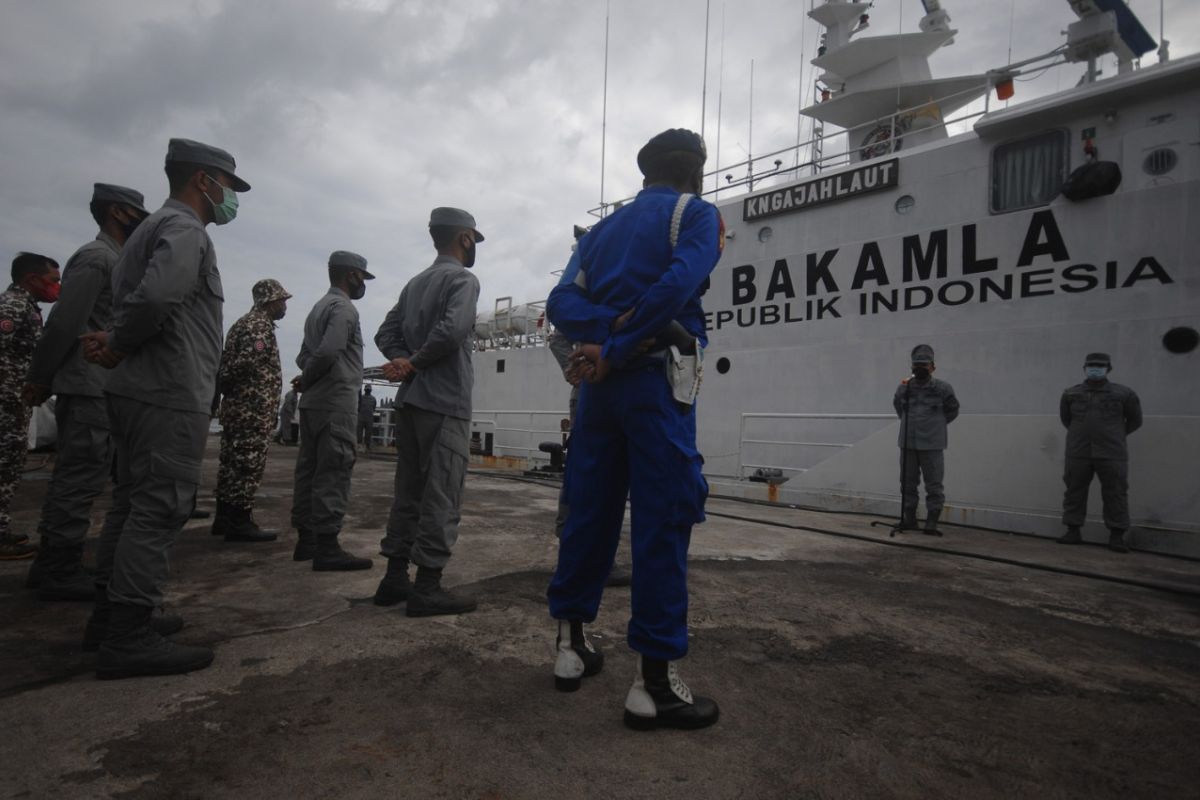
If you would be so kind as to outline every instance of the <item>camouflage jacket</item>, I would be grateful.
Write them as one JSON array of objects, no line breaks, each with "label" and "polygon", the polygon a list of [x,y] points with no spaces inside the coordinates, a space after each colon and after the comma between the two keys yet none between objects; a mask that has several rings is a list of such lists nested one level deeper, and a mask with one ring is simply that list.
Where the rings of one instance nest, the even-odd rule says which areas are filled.
[{"label": "camouflage jacket", "polygon": [[226,424],[230,413],[244,419],[248,414],[260,419],[266,424],[273,425],[276,419],[276,405],[282,386],[281,367],[274,322],[263,310],[255,308],[236,321],[227,334],[218,374],[217,387],[223,397],[221,408],[221,421]]},{"label": "camouflage jacket", "polygon": [[0,404],[11,407],[20,404],[23,385],[38,341],[41,335],[43,320],[39,306],[30,293],[15,285],[10,285],[6,291],[0,294]]}]

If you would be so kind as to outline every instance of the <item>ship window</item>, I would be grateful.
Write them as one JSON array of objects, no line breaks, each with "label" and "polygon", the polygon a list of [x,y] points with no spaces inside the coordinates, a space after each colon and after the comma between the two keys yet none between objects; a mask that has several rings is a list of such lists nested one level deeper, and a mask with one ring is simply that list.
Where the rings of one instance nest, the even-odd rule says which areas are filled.
[{"label": "ship window", "polygon": [[496,369],[497,373],[505,373],[505,359],[498,359],[496,363]]},{"label": "ship window", "polygon": [[1067,174],[1068,158],[1068,133],[1064,130],[1053,130],[1017,141],[997,146],[992,153],[991,178],[991,213],[1001,213],[1040,206],[1049,204],[1059,193]]}]

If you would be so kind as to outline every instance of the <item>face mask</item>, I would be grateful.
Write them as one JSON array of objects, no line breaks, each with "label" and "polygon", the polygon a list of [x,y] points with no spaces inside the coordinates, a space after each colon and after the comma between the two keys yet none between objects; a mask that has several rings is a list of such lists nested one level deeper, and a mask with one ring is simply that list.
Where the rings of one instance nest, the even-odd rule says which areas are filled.
[{"label": "face mask", "polygon": [[356,283],[349,292],[348,295],[352,300],[359,300],[365,296],[365,280],[359,277]]},{"label": "face mask", "polygon": [[916,379],[921,380],[929,379],[931,373],[928,367],[916,366],[913,369],[913,374]]},{"label": "face mask", "polygon": [[133,215],[128,215],[131,221],[122,223],[120,223],[122,228],[123,233],[126,239],[129,238],[140,224],[143,218]]},{"label": "face mask", "polygon": [[474,242],[472,242],[470,249],[465,255],[463,265],[465,268],[472,268],[475,262],[476,250],[476,246]]},{"label": "face mask", "polygon": [[237,216],[238,203],[237,194],[231,189],[222,185],[206,173],[207,178],[222,189],[223,197],[221,204],[215,203],[205,194],[213,210],[215,224],[220,225],[227,224]]},{"label": "face mask", "polygon": [[56,302],[59,296],[61,288],[61,283],[43,278],[37,278],[35,283],[33,284],[31,292],[37,300],[48,303],[52,303]]},{"label": "face mask", "polygon": [[1107,374],[1108,368],[1104,366],[1085,366],[1085,374],[1088,380],[1097,381],[1105,379]]}]

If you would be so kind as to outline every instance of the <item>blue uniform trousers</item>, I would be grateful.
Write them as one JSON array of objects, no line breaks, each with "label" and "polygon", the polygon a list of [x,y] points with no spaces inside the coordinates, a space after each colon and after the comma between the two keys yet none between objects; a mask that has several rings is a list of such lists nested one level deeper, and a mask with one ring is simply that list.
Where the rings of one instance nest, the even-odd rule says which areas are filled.
[{"label": "blue uniform trousers", "polygon": [[565,477],[565,491],[570,510],[562,535],[557,568],[547,593],[553,618],[591,622],[597,615],[605,582],[613,564],[628,495],[631,508],[632,614],[627,631],[630,648],[649,658],[675,660],[687,654],[687,556],[692,525],[704,519],[703,507],[708,488],[701,472],[702,460],[695,447],[695,410],[673,400],[661,363],[650,367],[612,373],[604,382],[582,388]]}]

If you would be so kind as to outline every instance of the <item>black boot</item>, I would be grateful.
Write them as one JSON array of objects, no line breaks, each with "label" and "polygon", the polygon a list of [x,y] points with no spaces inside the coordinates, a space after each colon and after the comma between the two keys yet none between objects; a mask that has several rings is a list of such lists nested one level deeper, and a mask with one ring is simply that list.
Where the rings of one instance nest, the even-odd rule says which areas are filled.
[{"label": "black boot", "polygon": [[99,679],[115,679],[143,676],[180,674],[209,667],[215,654],[210,648],[177,644],[163,637],[151,628],[153,609],[149,607],[112,603],[107,633],[99,648],[96,673]]},{"label": "black boot", "polygon": [[927,516],[922,533],[926,535],[942,537],[943,533],[936,527],[940,518],[941,509],[935,511],[931,510],[927,512]]},{"label": "black boot", "polygon": [[1083,542],[1079,526],[1068,526],[1067,533],[1055,540],[1059,543],[1066,544],[1079,544]]},{"label": "black boot", "polygon": [[277,533],[273,531],[265,531],[259,527],[253,518],[251,510],[227,504],[226,507],[232,524],[225,530],[224,537],[225,542],[250,542],[255,543],[276,541]]},{"label": "black boot", "polygon": [[676,663],[639,656],[635,680],[627,696],[624,721],[628,727],[639,730],[651,730],[657,728],[699,729],[713,724],[719,719],[719,708],[713,700],[693,694],[677,673]]},{"label": "black boot", "polygon": [[408,599],[411,588],[408,572],[408,558],[389,557],[387,571],[380,583],[374,596],[374,604],[378,606],[393,606]]},{"label": "black boot", "polygon": [[38,599],[44,601],[91,601],[94,596],[94,578],[85,571],[82,564],[83,545],[81,544],[62,547],[50,547],[43,545],[39,550],[38,561],[42,562],[37,581],[38,588],[37,593]]},{"label": "black boot", "polygon": [[314,534],[307,529],[297,528],[297,542],[293,554],[293,560],[299,562],[313,560],[316,550],[316,540]]},{"label": "black boot", "polygon": [[[107,631],[112,606],[107,596],[107,586],[97,584],[94,588],[94,606],[93,611],[86,624],[82,646],[84,652],[93,652],[97,650],[105,637]],[[151,616],[149,624],[152,630],[160,636],[169,636],[179,632],[185,626],[182,617],[165,613],[164,608],[158,607]]]},{"label": "black boot", "polygon": [[598,674],[603,668],[604,654],[596,650],[586,636],[583,627],[583,623],[579,621],[558,620],[558,632],[556,642],[557,657],[554,670],[556,690],[567,692],[579,690],[583,678]]},{"label": "black boot", "polygon": [[451,615],[472,612],[478,607],[475,599],[444,590],[440,584],[442,570],[418,565],[416,579],[407,601],[406,614],[410,617],[422,617],[440,615]]},{"label": "black boot", "polygon": [[1123,536],[1126,530],[1115,528],[1110,528],[1110,536],[1108,544],[1109,549],[1115,552],[1124,553],[1129,552],[1129,548],[1124,541]]},{"label": "black boot", "polygon": [[368,569],[372,567],[373,563],[371,559],[354,556],[341,548],[338,542],[338,534],[330,534],[317,537],[313,566],[313,571],[352,571]]},{"label": "black boot", "polygon": [[605,586],[614,588],[627,587],[631,585],[632,581],[632,572],[626,567],[614,564],[606,580]]},{"label": "black boot", "polygon": [[230,513],[231,507],[222,500],[218,498],[216,512],[210,532],[211,536],[227,536],[230,531],[234,529],[234,521]]}]

